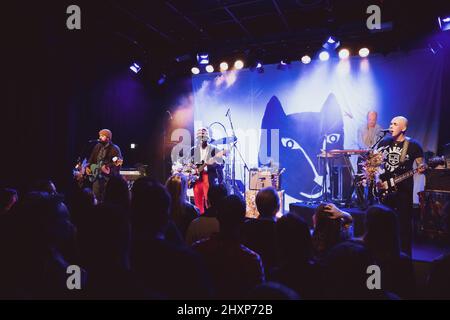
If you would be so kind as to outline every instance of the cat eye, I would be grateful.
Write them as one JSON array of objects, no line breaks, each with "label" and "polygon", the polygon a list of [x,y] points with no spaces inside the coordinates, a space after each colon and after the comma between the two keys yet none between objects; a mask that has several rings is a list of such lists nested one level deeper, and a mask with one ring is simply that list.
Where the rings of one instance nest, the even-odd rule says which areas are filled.
[{"label": "cat eye", "polygon": [[326,139],[327,143],[335,143],[339,142],[340,138],[340,134],[334,133],[335,134],[330,134],[326,136]]},{"label": "cat eye", "polygon": [[289,138],[282,138],[281,141],[283,146],[290,149],[295,150],[301,149],[300,145],[293,139]]}]

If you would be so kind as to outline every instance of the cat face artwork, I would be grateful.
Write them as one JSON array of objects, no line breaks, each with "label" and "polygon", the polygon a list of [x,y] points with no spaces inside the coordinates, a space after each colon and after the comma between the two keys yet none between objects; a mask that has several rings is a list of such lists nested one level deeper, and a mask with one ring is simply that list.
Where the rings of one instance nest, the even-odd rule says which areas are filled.
[{"label": "cat face artwork", "polygon": [[[267,137],[262,135],[259,150],[268,150],[266,156],[270,157],[270,129],[279,129],[279,166],[286,169],[282,177],[282,187],[287,195],[297,200],[307,201],[317,199],[322,196],[323,164],[319,165],[318,155],[324,150],[343,149],[344,141],[344,126],[340,107],[334,94],[330,93],[319,112],[303,112],[287,115],[277,97],[273,96],[268,103],[262,121],[261,129],[266,129],[268,132]],[[268,165],[268,163],[262,163],[260,154],[259,165]],[[262,143],[266,143],[267,148],[262,148]]]}]

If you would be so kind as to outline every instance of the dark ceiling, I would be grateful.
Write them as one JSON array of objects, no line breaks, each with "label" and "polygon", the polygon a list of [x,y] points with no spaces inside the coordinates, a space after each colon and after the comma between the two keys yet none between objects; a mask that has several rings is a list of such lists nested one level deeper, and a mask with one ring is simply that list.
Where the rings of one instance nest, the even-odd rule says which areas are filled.
[{"label": "dark ceiling", "polygon": [[[160,68],[187,70],[195,63],[195,55],[200,52],[209,52],[214,63],[224,59],[245,58],[247,62],[258,59],[266,63],[274,63],[283,58],[298,59],[304,54],[315,54],[330,34],[336,36],[341,40],[341,46],[351,48],[354,52],[362,46],[368,46],[372,52],[386,53],[399,50],[408,50],[427,45],[426,38],[439,31],[437,21],[439,15],[450,14],[450,1],[438,0],[416,1],[388,0],[166,0],[77,0],[72,2],[80,4],[83,16],[88,22],[88,32],[91,38],[112,37],[123,47],[144,57],[148,61],[158,61]],[[382,23],[392,22],[392,29],[374,33],[366,28],[367,6],[377,4],[381,9]],[[52,9],[56,12],[46,14],[60,17],[61,8]],[[178,63],[174,61],[178,57],[186,57],[185,61]],[[21,14],[24,5],[20,5],[17,10]],[[35,3],[37,9],[41,2]]]},{"label": "dark ceiling", "polygon": [[[233,56],[257,57],[266,62],[273,62],[283,57],[294,59],[306,53],[314,54],[330,34],[340,37],[343,46],[354,48],[364,45],[368,46],[372,51],[385,53],[397,50],[408,50],[412,48],[423,46],[425,37],[437,31],[437,16],[449,13],[450,1],[430,1],[344,0],[191,0],[145,1],[116,0],[108,2],[108,12],[103,8],[103,13],[109,12],[106,19],[101,21],[109,26],[114,26],[114,32],[141,47],[150,55],[163,56],[173,62],[176,56],[189,55],[193,58],[197,52],[208,51],[216,61]],[[382,22],[392,22],[392,29],[384,32],[372,33],[366,27],[367,14],[366,9],[371,3],[381,7]]]}]

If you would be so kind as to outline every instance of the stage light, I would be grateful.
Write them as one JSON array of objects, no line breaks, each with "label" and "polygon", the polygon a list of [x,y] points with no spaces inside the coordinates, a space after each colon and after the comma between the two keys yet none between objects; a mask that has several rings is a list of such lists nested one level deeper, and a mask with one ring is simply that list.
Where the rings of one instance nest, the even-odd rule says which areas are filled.
[{"label": "stage light", "polygon": [[200,73],[200,69],[197,67],[193,67],[191,70],[192,74],[196,75]]},{"label": "stage light", "polygon": [[327,51],[323,51],[319,54],[319,58],[321,61],[325,61],[329,60],[330,56],[328,52]]},{"label": "stage light", "polygon": [[287,59],[285,59],[281,60],[278,64],[277,69],[280,70],[285,70],[289,68],[291,63],[291,60]]},{"label": "stage light", "polygon": [[241,60],[236,60],[234,64],[234,68],[238,70],[242,69],[244,66],[244,62]]},{"label": "stage light", "polygon": [[207,65],[205,69],[208,73],[210,73],[214,72],[214,67],[211,65]]},{"label": "stage light", "polygon": [[311,57],[307,55],[306,55],[301,58],[301,62],[304,64],[309,64],[311,61]]},{"label": "stage light", "polygon": [[370,51],[368,48],[361,48],[359,51],[359,56],[363,58],[367,57],[368,55],[369,57]]},{"label": "stage light", "polygon": [[323,45],[322,47],[327,50],[336,50],[340,45],[340,41],[339,41],[334,37],[330,36],[327,40]]},{"label": "stage light", "polygon": [[135,73],[137,74],[141,69],[140,65],[138,63],[134,62],[129,68]]},{"label": "stage light", "polygon": [[442,31],[445,31],[450,30],[450,16],[446,16],[448,17],[439,17],[438,20],[439,26]]},{"label": "stage light", "polygon": [[209,54],[207,53],[200,53],[198,54],[197,55],[197,61],[199,65],[208,65],[210,60],[209,58]]},{"label": "stage light", "polygon": [[262,63],[261,62],[257,62],[256,65],[256,69],[258,72],[259,73],[264,73],[264,68]]},{"label": "stage light", "polygon": [[167,78],[168,77],[164,74],[163,73],[158,81],[158,85],[163,85],[165,82]]},{"label": "stage light", "polygon": [[341,49],[339,52],[339,58],[342,59],[347,59],[350,55],[350,53],[348,49]]},{"label": "stage light", "polygon": [[220,65],[220,69],[222,72],[227,71],[229,67],[227,62],[222,62]]},{"label": "stage light", "polygon": [[131,143],[130,145],[130,149],[136,149],[136,145],[137,146],[135,143]]}]

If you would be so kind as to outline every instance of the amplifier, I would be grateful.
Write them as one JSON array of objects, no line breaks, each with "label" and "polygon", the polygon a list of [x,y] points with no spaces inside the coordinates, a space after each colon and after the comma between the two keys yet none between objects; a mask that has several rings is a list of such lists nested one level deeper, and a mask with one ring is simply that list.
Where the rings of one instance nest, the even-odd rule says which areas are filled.
[{"label": "amplifier", "polygon": [[282,189],[281,188],[281,175],[285,170],[280,171],[280,173],[276,173],[269,170],[251,169],[250,171],[250,175],[249,190],[259,190],[268,187],[273,187],[278,190]]},{"label": "amplifier", "polygon": [[450,191],[423,191],[418,193],[420,202],[420,215],[418,221],[418,234],[433,239],[437,238],[442,240],[449,239],[450,209]]},{"label": "amplifier", "polygon": [[448,191],[450,191],[450,169],[429,169],[426,174],[426,179],[425,190]]}]

